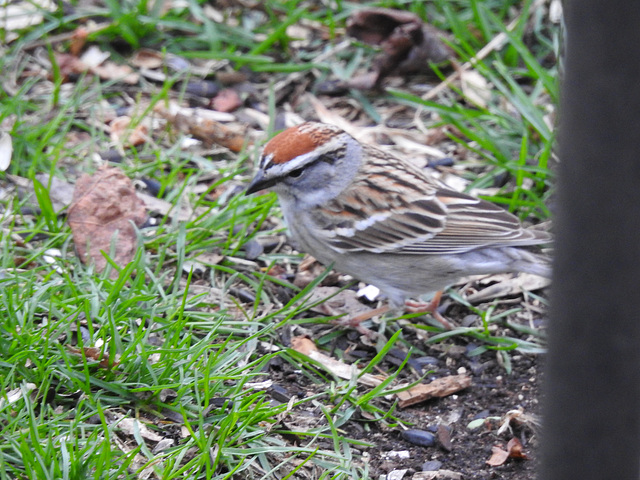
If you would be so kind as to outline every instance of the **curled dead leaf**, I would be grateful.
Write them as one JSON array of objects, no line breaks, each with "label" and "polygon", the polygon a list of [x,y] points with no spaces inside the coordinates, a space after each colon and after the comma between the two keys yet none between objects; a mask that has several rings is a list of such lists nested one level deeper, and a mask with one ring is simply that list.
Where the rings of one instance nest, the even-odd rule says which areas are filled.
[{"label": "curled dead leaf", "polygon": [[499,466],[504,464],[509,458],[528,459],[528,456],[523,451],[523,447],[520,441],[515,437],[508,441],[507,450],[494,446],[492,449],[492,456],[485,462],[491,466]]},{"label": "curled dead leaf", "polygon": [[411,74],[429,71],[429,62],[438,63],[451,59],[453,55],[453,50],[442,41],[446,35],[434,27],[426,24],[417,16],[409,12],[383,8],[365,8],[354,13],[347,21],[347,33],[355,38],[367,43],[382,46],[383,53],[376,59],[374,75],[365,74],[365,78],[356,77],[349,82],[355,88],[369,88],[369,86],[379,86],[382,79],[391,74]]},{"label": "curled dead leaf", "polygon": [[175,113],[161,105],[156,105],[154,111],[171,123],[177,129],[183,132],[188,133],[201,140],[208,146],[215,144],[221,145],[234,152],[240,152],[247,141],[245,133],[242,129],[236,130],[210,118],[205,118],[196,114],[188,115],[182,110]]},{"label": "curled dead leaf", "polygon": [[97,362],[99,367],[105,369],[110,369],[118,366],[119,362],[111,362],[108,353],[103,353],[103,350],[101,348],[93,347],[84,347],[81,349],[71,346],[67,346],[67,350],[74,355],[83,356],[83,355],[89,360]]}]

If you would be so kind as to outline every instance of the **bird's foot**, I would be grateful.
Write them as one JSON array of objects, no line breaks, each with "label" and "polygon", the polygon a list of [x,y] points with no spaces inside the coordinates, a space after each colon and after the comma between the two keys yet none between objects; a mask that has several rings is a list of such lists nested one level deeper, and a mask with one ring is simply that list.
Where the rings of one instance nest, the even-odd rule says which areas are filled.
[{"label": "bird's foot", "polygon": [[455,327],[437,311],[443,292],[438,290],[430,302],[417,302],[409,300],[405,302],[405,310],[410,313],[430,313],[434,318],[437,321],[447,330],[451,330]]}]

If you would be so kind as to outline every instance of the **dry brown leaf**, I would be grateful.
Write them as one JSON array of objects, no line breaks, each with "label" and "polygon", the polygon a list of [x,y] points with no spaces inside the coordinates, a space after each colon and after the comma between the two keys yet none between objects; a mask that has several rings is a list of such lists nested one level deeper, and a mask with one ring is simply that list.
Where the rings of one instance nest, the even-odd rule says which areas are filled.
[{"label": "dry brown leaf", "polygon": [[122,417],[117,423],[118,428],[122,430],[125,433],[130,436],[134,436],[137,430],[144,439],[149,440],[154,442],[158,442],[165,438],[163,437],[147,427],[144,423],[136,419],[129,417]]},{"label": "dry brown leaf", "polygon": [[492,447],[492,454],[490,458],[485,462],[491,466],[498,466],[502,465],[506,462],[509,457],[509,453],[501,448],[496,446]]},{"label": "dry brown leaf", "polygon": [[522,444],[518,438],[513,437],[509,441],[507,445],[507,449],[509,453],[510,458],[528,459],[528,456],[524,453]]},{"label": "dry brown leaf", "polygon": [[[94,262],[99,273],[105,269],[107,262],[102,253],[111,251],[112,240],[115,234],[115,251],[111,259],[119,266],[124,266],[133,259],[137,246],[137,237],[134,225],[141,226],[146,218],[146,211],[142,202],[137,196],[130,179],[119,169],[112,167],[104,167],[91,176],[85,174],[78,179],[68,214],[68,219],[72,232],[76,250],[81,260],[85,263]],[[118,272],[114,270],[111,277],[117,277]]]},{"label": "dry brown leaf", "polygon": [[74,31],[72,36],[70,40],[69,49],[70,53],[75,56],[79,56],[86,43],[89,34],[89,30],[84,26],[80,26]]},{"label": "dry brown leaf", "polygon": [[111,61],[107,61],[102,64],[91,68],[91,71],[104,80],[115,80],[123,82],[130,85],[134,85],[138,83],[140,78],[139,74],[127,65],[120,65]]},{"label": "dry brown leaf", "polygon": [[55,58],[60,74],[64,81],[68,81],[70,76],[77,75],[87,71],[89,67],[84,62],[74,55],[66,53],[62,53],[54,52]]},{"label": "dry brown leaf", "polygon": [[444,397],[450,395],[467,388],[471,385],[471,377],[464,375],[455,375],[434,380],[427,384],[419,384],[409,389],[396,394],[399,401],[398,406],[402,408],[422,402],[431,398]]},{"label": "dry brown leaf", "polygon": [[520,441],[514,437],[509,440],[506,451],[499,447],[495,446],[492,449],[492,456],[485,462],[491,466],[499,466],[504,464],[509,458],[528,459],[528,456],[523,451],[523,447]]},{"label": "dry brown leaf", "polygon": [[373,387],[380,385],[384,379],[379,376],[375,376],[367,373],[360,375],[360,370],[354,366],[346,364],[341,361],[328,356],[318,351],[313,341],[306,337],[299,336],[291,338],[291,345],[294,350],[305,355],[324,366],[326,369],[337,377],[349,380],[357,376],[358,383],[368,386]]},{"label": "dry brown leaf", "polygon": [[245,132],[240,129],[237,131],[212,119],[200,117],[196,115],[188,116],[181,112],[173,113],[168,109],[161,105],[156,105],[154,111],[170,122],[177,129],[183,132],[188,133],[201,140],[208,146],[215,144],[221,145],[234,152],[240,152],[247,141]]},{"label": "dry brown leaf", "polygon": [[132,146],[142,145],[148,137],[148,128],[146,125],[139,123],[135,128],[131,129],[129,128],[132,120],[129,116],[120,116],[113,120],[110,125],[111,130],[110,135],[112,140],[123,145]]},{"label": "dry brown leaf", "polygon": [[350,81],[350,85],[356,88],[379,86],[382,79],[391,74],[408,74],[424,72],[429,70],[429,62],[437,63],[453,58],[453,51],[441,40],[446,35],[433,27],[422,22],[419,17],[409,12],[383,8],[374,8],[359,9],[347,20],[347,33],[352,36],[364,42],[381,46],[384,53],[376,59],[375,72],[373,79],[370,73],[361,78],[357,77]]},{"label": "dry brown leaf", "polygon": [[67,350],[72,354],[81,356],[84,355],[87,359],[92,360],[98,362],[98,367],[105,369],[110,369],[116,367],[120,362],[110,362],[108,353],[102,353],[102,348],[92,347],[84,347],[81,349],[70,346],[67,346]]},{"label": "dry brown leaf", "polygon": [[145,49],[139,49],[130,60],[131,64],[137,67],[142,68],[152,69],[159,68],[163,65],[163,55],[159,52],[153,50]]}]

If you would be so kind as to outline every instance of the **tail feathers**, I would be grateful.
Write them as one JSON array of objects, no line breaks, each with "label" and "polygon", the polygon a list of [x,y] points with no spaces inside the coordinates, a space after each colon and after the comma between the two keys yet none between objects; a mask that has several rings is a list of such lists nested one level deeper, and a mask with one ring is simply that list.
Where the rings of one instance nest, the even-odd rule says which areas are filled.
[{"label": "tail feathers", "polygon": [[513,264],[514,271],[529,273],[548,278],[551,278],[552,274],[551,259],[543,254],[538,254],[530,252],[524,249],[517,249],[517,258]]}]

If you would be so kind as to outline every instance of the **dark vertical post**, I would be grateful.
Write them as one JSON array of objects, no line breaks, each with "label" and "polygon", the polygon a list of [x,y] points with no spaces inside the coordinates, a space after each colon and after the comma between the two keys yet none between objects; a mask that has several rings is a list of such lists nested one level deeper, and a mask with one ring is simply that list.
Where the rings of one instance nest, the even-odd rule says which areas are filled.
[{"label": "dark vertical post", "polygon": [[559,172],[556,257],[554,268],[548,361],[546,379],[540,480],[630,480],[640,479],[640,31],[640,1],[567,0],[564,4],[566,27],[566,59],[560,113],[560,168]]}]

